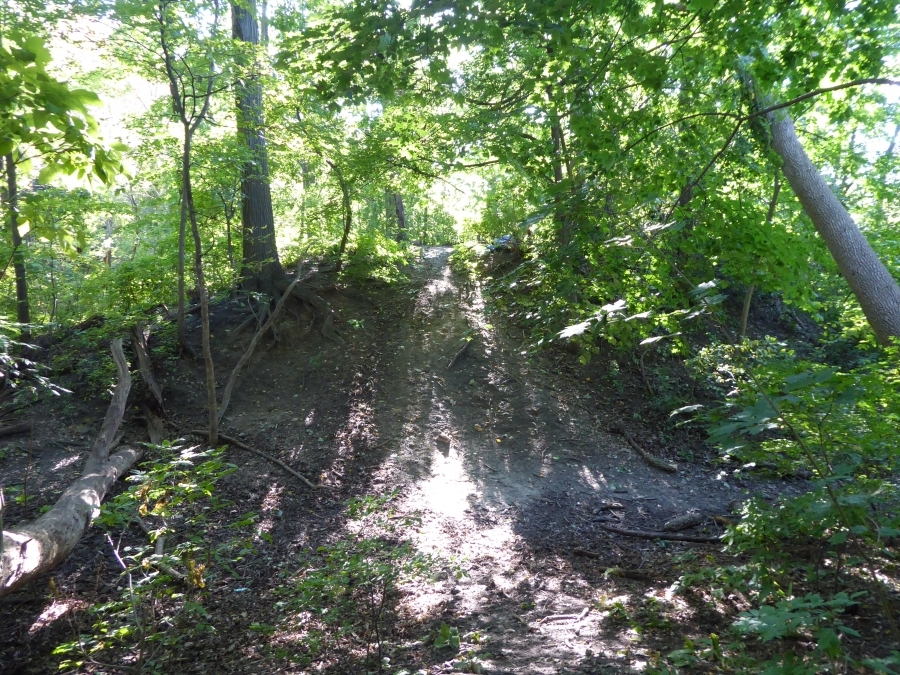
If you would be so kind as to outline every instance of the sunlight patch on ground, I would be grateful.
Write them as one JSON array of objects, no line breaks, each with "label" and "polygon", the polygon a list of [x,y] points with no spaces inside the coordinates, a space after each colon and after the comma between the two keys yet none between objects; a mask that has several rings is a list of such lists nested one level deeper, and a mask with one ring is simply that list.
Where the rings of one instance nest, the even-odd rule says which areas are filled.
[{"label": "sunlight patch on ground", "polygon": [[421,493],[420,508],[426,508],[441,516],[460,518],[464,518],[469,505],[468,497],[476,493],[476,486],[468,477],[457,449],[451,447],[446,455],[439,451],[434,453],[431,466],[432,470],[431,478],[420,484],[418,488]]},{"label": "sunlight patch on ground", "polygon": [[61,460],[54,465],[50,471],[55,472],[72,465],[77,462],[81,459],[81,454],[76,454]]},{"label": "sunlight patch on ground", "polygon": [[87,603],[69,599],[55,600],[42,612],[29,629],[29,634],[33,635],[62,617],[68,612],[87,606]]}]

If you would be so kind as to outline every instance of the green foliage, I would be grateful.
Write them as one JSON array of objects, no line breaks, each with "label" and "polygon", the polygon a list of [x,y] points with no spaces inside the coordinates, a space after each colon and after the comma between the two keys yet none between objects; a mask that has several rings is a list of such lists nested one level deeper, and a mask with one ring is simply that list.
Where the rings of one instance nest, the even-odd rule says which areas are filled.
[{"label": "green foliage", "polygon": [[395,613],[400,584],[430,576],[438,561],[416,551],[412,545],[397,538],[401,529],[415,524],[416,518],[392,519],[391,501],[397,496],[393,494],[350,499],[346,513],[356,526],[336,541],[303,556],[297,576],[279,588],[278,592],[284,599],[276,606],[289,612],[296,631],[303,635],[302,655],[295,658],[307,661],[348,647],[345,642],[350,635],[366,635],[368,667],[380,672],[384,664],[384,645],[391,635],[391,619]]},{"label": "green foliage", "polygon": [[448,626],[446,623],[441,623],[440,627],[434,632],[433,641],[433,645],[436,649],[449,648],[456,651],[460,648],[460,635],[457,628]]},{"label": "green foliage", "polygon": [[397,242],[377,232],[366,231],[357,235],[352,241],[344,268],[343,273],[347,278],[361,281],[370,280],[377,280],[389,283],[397,283],[405,278],[400,269],[413,261],[415,252],[405,242]]},{"label": "green foliage", "polygon": [[118,154],[124,147],[109,148],[99,143],[99,125],[88,112],[88,106],[98,103],[97,95],[87,90],[74,88],[54,78],[48,71],[51,61],[51,55],[43,37],[14,28],[4,27],[4,38],[0,46],[0,156],[12,156],[17,163],[29,162],[39,157],[41,165],[40,181],[45,182],[56,173],[73,174],[79,177],[94,176],[107,183],[122,169]]},{"label": "green foliage", "polygon": [[[61,658],[60,671],[76,672],[86,661],[108,657],[109,652],[128,653],[144,672],[168,672],[167,653],[187,641],[214,630],[204,605],[202,590],[210,573],[209,544],[206,540],[206,514],[225,505],[215,495],[215,484],[237,468],[223,460],[224,449],[202,451],[176,443],[167,442],[151,451],[155,456],[127,477],[132,487],[102,505],[96,524],[109,533],[107,539],[122,567],[120,595],[107,602],[93,605],[89,610],[93,623],[90,631],[57,646],[53,653]],[[112,539],[137,523],[146,528],[147,544],[118,547]],[[157,547],[166,535],[177,533],[179,542],[169,551],[158,552]],[[157,613],[160,602],[167,609],[161,616]]]},{"label": "green foliage", "polygon": [[[703,373],[710,388],[724,398],[724,404],[701,415],[708,421],[711,440],[721,446],[725,462],[739,462],[735,477],[763,466],[780,474],[810,476],[813,483],[801,494],[776,500],[750,499],[743,506],[740,520],[725,537],[729,550],[746,560],[737,566],[715,566],[681,579],[683,588],[707,585],[719,595],[735,589],[749,597],[754,607],[741,613],[733,625],[736,634],[757,636],[762,643],[799,635],[814,641],[816,648],[801,658],[791,652],[762,666],[765,672],[823,672],[824,663],[853,662],[840,636],[859,636],[843,617],[843,613],[882,591],[861,582],[870,577],[876,560],[893,558],[887,543],[900,532],[900,517],[896,508],[900,498],[894,478],[900,457],[897,450],[900,415],[895,394],[899,377],[895,347],[877,357],[852,361],[850,367],[828,366],[802,359],[783,343],[770,339],[704,348],[691,363],[698,374]],[[831,593],[794,593],[796,586],[821,588],[826,579],[831,581]],[[686,665],[688,656],[682,652],[670,658],[675,665]],[[810,547],[815,553],[808,557],[796,555],[796,546]],[[891,611],[882,601],[878,602],[882,613]],[[844,570],[854,570],[856,577],[841,575]]]}]

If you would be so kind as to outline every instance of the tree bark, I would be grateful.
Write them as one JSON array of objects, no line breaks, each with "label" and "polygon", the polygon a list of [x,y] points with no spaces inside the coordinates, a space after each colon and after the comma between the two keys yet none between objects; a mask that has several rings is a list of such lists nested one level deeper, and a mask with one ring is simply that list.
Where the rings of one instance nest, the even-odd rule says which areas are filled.
[{"label": "tree bark", "polygon": [[395,193],[393,195],[393,203],[396,215],[397,228],[398,228],[396,237],[397,241],[405,241],[407,237],[407,223],[403,199],[401,194]]},{"label": "tree bark", "polygon": [[118,339],[112,343],[112,352],[118,371],[118,382],[99,435],[90,452],[81,477],[66,490],[50,511],[31,523],[2,533],[2,547],[0,551],[0,596],[5,595],[61,563],[76,545],[95,516],[106,493],[115,481],[141,457],[141,447],[126,448],[112,456],[108,453],[116,442],[116,435],[122,421],[131,384],[131,378],[122,347],[122,341]]},{"label": "tree bark", "polygon": [[875,253],[851,216],[832,191],[806,153],[798,139],[792,119],[783,110],[767,114],[771,127],[773,147],[784,162],[784,174],[809,218],[824,241],[858,301],[879,342],[887,345],[892,337],[900,337],[900,286]]},{"label": "tree bark", "polygon": [[249,159],[242,167],[241,176],[243,243],[242,287],[249,290],[272,293],[280,281],[286,276],[280,262],[276,245],[271,194],[268,178],[268,165],[262,106],[262,87],[259,77],[259,69],[254,50],[260,42],[255,0],[251,0],[245,7],[232,3],[232,33],[235,40],[245,43],[248,49],[247,57],[237,59],[244,70],[236,85],[237,115],[238,129],[249,151]]},{"label": "tree bark", "polygon": [[340,271],[343,262],[343,258],[352,226],[352,203],[350,191],[350,187],[346,180],[342,171],[339,166],[326,158],[326,163],[330,166],[338,181],[342,194],[342,199],[344,218],[344,227],[339,249],[336,271]]},{"label": "tree bark", "polygon": [[18,230],[18,206],[17,173],[13,154],[9,153],[5,158],[6,180],[7,178],[6,197],[13,250],[13,263],[15,276],[16,296],[17,320],[23,326],[21,336],[22,341],[30,340],[30,332],[28,326],[30,322],[30,308],[28,296],[28,289],[24,255],[23,242]]},{"label": "tree bark", "polygon": [[202,335],[202,350],[205,364],[208,408],[209,412],[209,445],[214,448],[218,443],[218,426],[216,384],[213,357],[211,351],[210,336],[211,332],[210,325],[208,291],[202,265],[202,246],[193,198],[190,169],[191,145],[193,130],[192,125],[184,123],[184,140],[182,173],[183,203],[186,207],[189,216],[194,244],[194,265],[197,288],[200,298]]}]

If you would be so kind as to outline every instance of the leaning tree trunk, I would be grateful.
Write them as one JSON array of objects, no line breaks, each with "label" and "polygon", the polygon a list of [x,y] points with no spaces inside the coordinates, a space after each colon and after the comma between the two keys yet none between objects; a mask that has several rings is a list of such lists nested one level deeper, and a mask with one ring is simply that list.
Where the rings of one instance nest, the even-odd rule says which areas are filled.
[{"label": "leaning tree trunk", "polygon": [[31,523],[2,533],[2,548],[0,552],[0,596],[7,594],[62,562],[76,545],[97,513],[102,500],[113,483],[139,459],[142,453],[141,446],[125,448],[111,457],[109,452],[116,442],[117,431],[122,421],[131,384],[129,369],[122,348],[122,341],[118,339],[112,343],[112,352],[118,371],[118,382],[99,435],[90,452],[81,477],[66,490],[50,511]]},{"label": "leaning tree trunk", "polygon": [[279,259],[276,244],[272,203],[268,174],[268,166],[262,107],[262,88],[255,49],[260,42],[255,0],[245,4],[232,4],[232,30],[234,39],[243,42],[247,48],[244,58],[239,59],[243,72],[236,85],[238,128],[248,149],[248,159],[243,165],[241,175],[243,246],[242,284],[246,289],[271,293],[286,276]]},{"label": "leaning tree trunk", "polygon": [[802,147],[790,116],[781,110],[768,114],[771,127],[773,146],[784,162],[784,174],[809,218],[824,241],[858,301],[879,342],[887,345],[892,337],[900,337],[900,286],[875,253],[851,216],[829,187]]}]

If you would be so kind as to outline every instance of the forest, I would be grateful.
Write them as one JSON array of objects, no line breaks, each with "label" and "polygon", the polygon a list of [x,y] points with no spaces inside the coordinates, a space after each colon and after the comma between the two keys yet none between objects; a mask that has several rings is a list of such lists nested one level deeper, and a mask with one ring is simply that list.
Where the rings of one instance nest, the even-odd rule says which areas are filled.
[{"label": "forest", "polygon": [[0,673],[294,673],[420,675],[458,672],[527,675],[729,673],[798,675],[900,672],[900,6],[877,0],[3,0],[0,17]]}]

